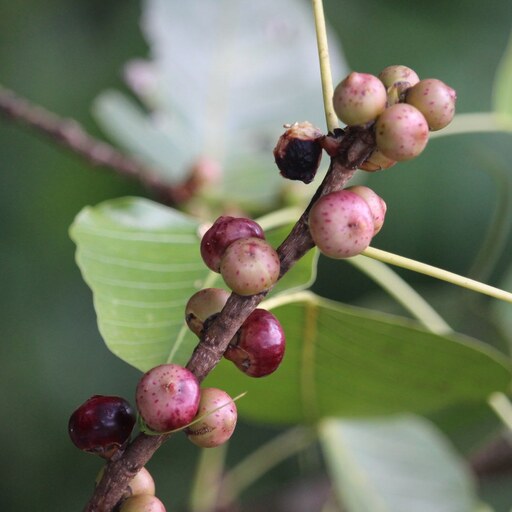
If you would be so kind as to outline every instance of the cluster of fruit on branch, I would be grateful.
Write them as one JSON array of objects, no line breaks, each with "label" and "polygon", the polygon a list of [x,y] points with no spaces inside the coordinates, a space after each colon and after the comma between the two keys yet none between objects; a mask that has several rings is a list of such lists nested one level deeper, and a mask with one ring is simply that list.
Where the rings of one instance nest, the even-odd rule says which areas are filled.
[{"label": "cluster of fruit on branch", "polygon": [[[437,79],[420,80],[414,71],[404,66],[389,66],[378,76],[353,72],[334,89],[333,108],[337,115],[348,127],[360,127],[370,132],[375,141],[374,149],[359,167],[370,172],[391,167],[398,161],[410,159],[420,154],[428,141],[429,131],[441,129],[449,123],[454,115],[456,96],[452,89]],[[198,378],[186,368],[175,364],[164,364],[151,369],[142,376],[136,388],[136,403],[141,431],[150,434],[162,434],[182,430],[194,444],[205,448],[219,446],[230,438],[237,423],[237,410],[233,399],[221,389],[201,388]],[[220,216],[201,238],[200,253],[208,269],[221,274],[227,287],[239,296],[266,294],[283,274],[278,253],[266,240],[262,227],[251,219]],[[386,202],[369,188],[359,185],[319,195],[308,210],[307,225],[313,242],[324,255],[333,258],[346,258],[361,253],[381,229],[386,213]],[[130,438],[136,419],[133,408],[120,397],[93,396],[74,412],[69,423],[70,438],[81,449],[112,460],[120,457]],[[224,355],[249,377],[263,377],[277,371],[285,352],[285,335],[277,317],[264,309],[256,308],[250,313],[228,345]],[[274,148],[275,160],[283,176],[309,183],[314,179],[324,149],[334,160],[345,132],[324,135],[307,121],[289,126]],[[194,294],[185,306],[185,322],[201,340],[224,307],[231,293],[221,288],[206,288]],[[165,511],[163,505],[154,495],[154,483],[147,471],[143,469],[131,483],[120,506],[120,512]]]}]

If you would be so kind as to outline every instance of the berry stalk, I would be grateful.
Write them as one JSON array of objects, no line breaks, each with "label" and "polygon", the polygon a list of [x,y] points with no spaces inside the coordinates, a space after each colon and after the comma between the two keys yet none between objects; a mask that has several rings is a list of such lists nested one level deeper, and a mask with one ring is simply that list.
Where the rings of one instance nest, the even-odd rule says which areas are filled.
[{"label": "berry stalk", "polygon": [[[344,130],[336,130],[336,134],[326,136],[326,143],[331,148],[336,147],[328,172],[305,210],[277,251],[280,262],[280,278],[295,265],[314,245],[308,226],[309,211],[318,198],[326,194],[342,189],[352,177],[358,167],[376,147],[372,128],[351,127]],[[202,334],[199,342],[187,365],[187,369],[192,372],[200,383],[213,370],[222,357],[230,341],[246,319],[270,291],[270,289],[256,295],[242,296],[232,293],[221,312]],[[166,441],[170,434],[151,436],[141,433],[132,442],[118,459],[109,463],[101,480],[83,512],[111,512],[122,496],[125,488],[137,473],[150,459],[159,447]]]}]

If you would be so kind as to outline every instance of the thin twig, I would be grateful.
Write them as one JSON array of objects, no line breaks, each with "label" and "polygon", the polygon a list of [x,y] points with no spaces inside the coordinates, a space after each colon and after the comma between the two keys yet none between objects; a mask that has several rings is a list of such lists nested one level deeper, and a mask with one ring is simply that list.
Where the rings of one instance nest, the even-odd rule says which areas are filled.
[{"label": "thin twig", "polygon": [[[365,129],[353,127],[340,134],[337,142],[339,146],[338,155],[332,158],[329,170],[310,203],[293,228],[288,236],[277,249],[281,264],[281,277],[314,246],[308,227],[308,216],[310,208],[319,197],[330,192],[342,189],[353,175],[358,165],[364,161],[375,147],[374,136],[371,128]],[[267,294],[269,290],[260,294],[246,297],[232,293],[222,311],[203,334],[187,366],[201,382],[220,360],[230,341],[245,320]],[[119,459],[108,464],[102,479],[86,507],[84,512],[110,512],[120,499],[131,478],[148,462],[154,453],[168,439],[169,433],[151,437],[141,433],[134,440]]]},{"label": "thin twig", "polygon": [[54,142],[78,155],[94,166],[107,168],[126,178],[134,179],[156,194],[158,199],[165,204],[178,204],[189,198],[193,190],[190,190],[193,183],[189,180],[182,184],[175,186],[163,182],[154,169],[150,168],[132,157],[126,155],[107,143],[97,139],[88,134],[78,122],[72,119],[60,117],[40,106],[34,104],[10,90],[0,85],[0,112],[7,118],[21,123],[48,137]]}]

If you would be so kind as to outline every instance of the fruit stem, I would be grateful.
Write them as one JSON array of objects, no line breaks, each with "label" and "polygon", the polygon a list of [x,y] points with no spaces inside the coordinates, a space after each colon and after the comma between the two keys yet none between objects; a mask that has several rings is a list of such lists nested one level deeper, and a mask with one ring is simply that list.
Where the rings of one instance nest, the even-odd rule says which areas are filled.
[{"label": "fruit stem", "polygon": [[339,127],[339,123],[332,104],[333,90],[332,78],[325,20],[323,5],[323,0],[312,0],[316,33],[321,78],[324,109],[327,127],[330,132]]},{"label": "fruit stem", "polygon": [[368,257],[396,266],[439,279],[470,290],[490,296],[497,299],[512,303],[512,293],[506,291],[442,269],[421,262],[368,246],[361,254]]}]

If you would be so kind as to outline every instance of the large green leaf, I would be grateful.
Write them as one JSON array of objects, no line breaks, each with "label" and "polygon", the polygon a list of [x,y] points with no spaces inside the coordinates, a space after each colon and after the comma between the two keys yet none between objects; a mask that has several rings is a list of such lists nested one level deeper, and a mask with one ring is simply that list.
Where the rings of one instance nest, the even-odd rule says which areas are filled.
[{"label": "large green leaf", "polygon": [[[199,252],[198,221],[174,210],[140,198],[123,198],[103,203],[95,207],[86,207],[76,218],[70,233],[77,246],[77,261],[85,280],[92,290],[100,331],[109,349],[120,358],[143,371],[163,362],[186,363],[197,341],[184,325],[184,306],[194,292],[206,286],[223,286],[221,277],[209,271],[202,261]],[[315,252],[311,251],[280,282],[273,293],[304,287],[313,279],[316,262]],[[267,224],[268,241],[277,246],[290,229],[275,222]]]},{"label": "large green leaf", "polygon": [[366,421],[325,420],[320,425],[320,436],[329,471],[340,502],[351,512],[472,512],[477,508],[473,483],[465,466],[444,437],[426,420],[413,416],[402,416],[396,418]]},{"label": "large green leaf", "polygon": [[238,404],[241,414],[250,419],[272,423],[314,422],[326,416],[353,417],[407,412],[422,412],[434,410],[455,403],[484,401],[492,391],[508,389],[511,376],[511,366],[506,358],[480,342],[460,335],[437,335],[427,331],[414,322],[387,315],[350,307],[322,299],[308,292],[302,292],[273,300],[267,302],[283,325],[287,339],[287,348],[283,364],[275,373],[263,379],[250,379],[225,360],[207,379],[208,384],[226,389],[233,394],[248,390],[248,396]]}]

